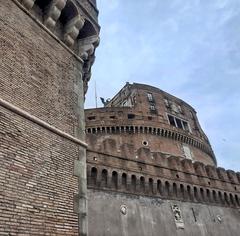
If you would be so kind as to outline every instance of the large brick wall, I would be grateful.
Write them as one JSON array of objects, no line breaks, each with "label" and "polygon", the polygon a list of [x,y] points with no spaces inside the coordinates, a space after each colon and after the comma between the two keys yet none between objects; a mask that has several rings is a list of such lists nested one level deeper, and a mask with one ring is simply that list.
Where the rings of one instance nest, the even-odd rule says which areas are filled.
[{"label": "large brick wall", "polygon": [[75,110],[79,109],[78,102],[79,90],[78,85],[82,75],[77,71],[81,63],[52,37],[40,27],[24,12],[13,3],[13,1],[8,0],[1,3],[0,40],[0,56],[1,60],[0,69],[0,80],[1,98],[12,103],[17,106],[60,129],[73,135],[77,135],[75,131],[79,128],[79,121],[81,118]]},{"label": "large brick wall", "polygon": [[26,119],[3,108],[0,108],[0,199],[0,235],[77,235],[78,229],[78,217],[73,211],[73,196],[77,191],[77,178],[73,176],[73,172],[74,160],[78,159],[79,149],[78,145],[47,130]]},{"label": "large brick wall", "polygon": [[[78,43],[77,35],[71,34],[72,29],[76,30],[75,24],[66,24],[71,35],[70,39],[76,39],[74,47],[69,46],[62,38],[58,38],[59,33],[55,34],[57,29],[50,29],[44,24],[43,19],[36,14],[37,4],[31,9],[28,8],[27,1],[7,0],[1,0],[0,15],[0,146],[0,235],[87,235],[86,208],[86,160],[84,138],[84,113],[83,109],[84,97],[84,75],[90,71],[83,72],[82,66],[88,63],[89,58],[94,56],[95,47],[88,51],[88,39],[80,49],[76,50]],[[68,6],[67,13],[76,10],[76,2],[67,1]],[[85,59],[80,59],[80,54],[85,54]],[[89,11],[85,10],[85,19]],[[76,19],[80,20],[80,15],[76,15]]]}]

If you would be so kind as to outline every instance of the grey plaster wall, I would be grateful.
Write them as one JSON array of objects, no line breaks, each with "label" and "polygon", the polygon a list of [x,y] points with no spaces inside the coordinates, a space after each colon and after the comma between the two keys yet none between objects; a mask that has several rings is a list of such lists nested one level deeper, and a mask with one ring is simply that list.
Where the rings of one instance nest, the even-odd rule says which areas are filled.
[{"label": "grey plaster wall", "polygon": [[[158,198],[141,197],[132,195],[126,195],[113,192],[106,192],[94,190],[88,190],[89,206],[89,236],[176,236],[240,236],[240,212],[236,209],[194,203],[182,202],[169,200],[162,200]],[[184,228],[177,228],[171,205],[176,204],[180,207],[184,224]],[[121,211],[121,206],[127,206],[127,212],[125,216]]]}]

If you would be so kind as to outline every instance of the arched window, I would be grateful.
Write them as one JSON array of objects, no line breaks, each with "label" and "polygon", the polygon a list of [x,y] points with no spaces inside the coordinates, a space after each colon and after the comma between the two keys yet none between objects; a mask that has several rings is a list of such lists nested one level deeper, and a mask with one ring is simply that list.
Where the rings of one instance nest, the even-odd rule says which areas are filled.
[{"label": "arched window", "polygon": [[118,187],[118,175],[116,171],[113,171],[112,174],[112,186],[111,184],[112,188],[117,189]]},{"label": "arched window", "polygon": [[175,183],[173,183],[173,197],[177,197],[177,184]]},{"label": "arched window", "polygon": [[149,178],[149,194],[153,194],[154,193],[153,190],[154,192],[153,187],[153,179],[151,178]]},{"label": "arched window", "polygon": [[235,195],[235,200],[238,206],[240,206],[239,198],[238,195]]},{"label": "arched window", "polygon": [[165,196],[168,196],[166,197],[170,196],[170,185],[168,181],[166,181],[165,184]]},{"label": "arched window", "polygon": [[162,186],[161,180],[157,180],[157,189],[158,193],[162,196],[163,195]]},{"label": "arched window", "polygon": [[226,205],[230,205],[229,199],[227,194],[228,193],[224,192],[224,200],[226,204]]},{"label": "arched window", "polygon": [[197,187],[194,187],[194,197],[195,201],[198,201],[199,197],[198,199],[198,191]]},{"label": "arched window", "polygon": [[131,177],[131,188],[133,192],[136,192],[136,177],[137,176],[133,175]]},{"label": "arched window", "polygon": [[127,175],[128,174],[124,173],[122,175],[122,187],[125,191],[127,188]]},{"label": "arched window", "polygon": [[230,193],[229,197],[230,195],[230,201],[231,205],[235,206],[235,202],[234,201],[233,195]]},{"label": "arched window", "polygon": [[213,197],[214,202],[218,202],[217,197],[216,191],[214,190],[212,191]]},{"label": "arched window", "polygon": [[188,199],[191,200],[192,200],[192,193],[191,188],[188,184],[187,186],[187,191]]},{"label": "arched window", "polygon": [[106,169],[102,170],[102,180],[101,178],[102,187],[107,187],[108,182],[107,184],[108,178],[108,173]]},{"label": "arched window", "polygon": [[224,203],[223,197],[221,192],[219,190],[218,193],[218,198],[220,203]]},{"label": "arched window", "polygon": [[97,168],[93,167],[91,170],[90,184],[95,185],[97,184]]},{"label": "arched window", "polygon": [[184,189],[184,185],[182,184],[180,184],[180,196],[183,200],[185,198]]},{"label": "arched window", "polygon": [[145,193],[145,179],[142,175],[140,178],[140,191],[141,193]]},{"label": "arched window", "polygon": [[210,191],[208,188],[206,191],[207,201],[210,202],[211,202],[211,198]]},{"label": "arched window", "polygon": [[203,201],[204,203],[205,199],[204,192],[203,188],[200,188],[200,191],[201,201]]}]

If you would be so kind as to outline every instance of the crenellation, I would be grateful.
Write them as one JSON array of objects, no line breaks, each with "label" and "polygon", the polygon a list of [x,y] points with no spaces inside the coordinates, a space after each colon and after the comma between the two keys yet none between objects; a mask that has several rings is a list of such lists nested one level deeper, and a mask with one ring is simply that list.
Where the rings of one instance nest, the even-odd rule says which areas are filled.
[{"label": "crenellation", "polygon": [[[105,168],[98,167],[103,171],[97,171],[101,177],[91,174],[88,171],[88,176],[94,176],[95,180],[89,181],[89,188],[100,188],[104,187],[112,191],[117,191],[136,194],[153,196],[162,198],[173,199],[180,199],[184,201],[191,201],[195,202],[200,203],[204,202],[208,204],[212,204],[221,205],[225,207],[234,207],[240,208],[239,200],[240,194],[232,191],[215,189],[211,187],[204,187],[195,184],[191,185],[184,183],[163,178],[160,179],[155,177],[132,172],[131,173],[105,167]],[[96,183],[96,179],[102,180],[101,181],[100,185],[95,185],[91,183]],[[91,166],[91,171],[99,169],[95,166],[96,167]]]}]

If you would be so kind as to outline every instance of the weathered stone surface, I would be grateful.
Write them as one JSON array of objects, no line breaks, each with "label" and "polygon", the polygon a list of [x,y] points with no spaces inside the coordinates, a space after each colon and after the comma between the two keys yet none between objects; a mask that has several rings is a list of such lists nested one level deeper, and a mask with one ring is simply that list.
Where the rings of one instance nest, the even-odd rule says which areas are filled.
[{"label": "weathered stone surface", "polygon": [[[202,204],[190,203],[180,201],[164,200],[147,197],[105,192],[89,190],[89,236],[124,236],[128,235],[135,236],[160,236],[158,235],[171,236],[204,236],[208,235],[217,236],[235,236],[239,235],[240,227],[239,223],[240,219],[239,211],[233,208],[227,208]],[[178,228],[176,227],[174,215],[171,208],[175,203],[181,209],[182,217],[184,224],[184,228]],[[121,213],[121,206],[123,205],[127,207],[127,214],[125,215]]]}]

